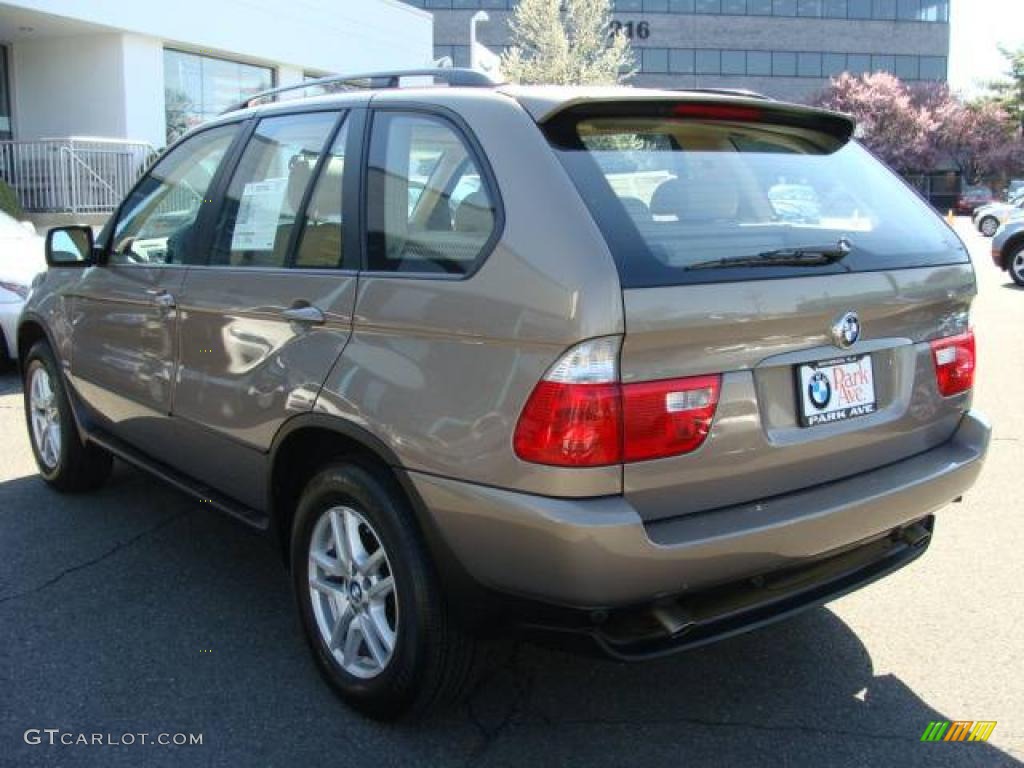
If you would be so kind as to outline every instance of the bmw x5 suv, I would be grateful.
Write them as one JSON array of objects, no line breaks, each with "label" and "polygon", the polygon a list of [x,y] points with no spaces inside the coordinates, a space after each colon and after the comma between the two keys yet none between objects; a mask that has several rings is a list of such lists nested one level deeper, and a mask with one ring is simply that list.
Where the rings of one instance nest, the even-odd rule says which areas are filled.
[{"label": "bmw x5 suv", "polygon": [[936,512],[968,491],[982,466],[991,429],[970,406],[976,354],[968,313],[977,288],[967,252],[952,230],[913,192],[852,139],[854,124],[842,115],[728,93],[496,85],[469,71],[443,70],[366,78],[338,93],[281,101],[272,93],[189,132],[146,172],[96,238],[88,228],[61,228],[48,234],[49,271],[34,285],[17,333],[29,431],[41,476],[60,492],[94,489],[108,477],[113,456],[142,468],[278,539],[311,650],[326,679],[357,709],[383,719],[424,711],[464,687],[488,629],[515,627],[592,646],[618,659],[645,659],[703,644],[825,602],[909,564],[930,544]]}]

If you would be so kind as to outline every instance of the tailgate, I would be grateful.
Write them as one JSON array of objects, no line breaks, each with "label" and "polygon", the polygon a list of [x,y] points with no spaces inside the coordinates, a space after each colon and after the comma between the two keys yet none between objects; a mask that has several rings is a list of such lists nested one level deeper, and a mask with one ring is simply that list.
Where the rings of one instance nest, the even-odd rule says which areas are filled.
[{"label": "tailgate", "polygon": [[[723,373],[719,406],[708,438],[698,451],[685,455],[628,464],[624,466],[624,493],[645,519],[653,520],[762,499],[847,477],[924,451],[948,440],[968,405],[968,396],[945,398],[938,393],[929,339],[949,334],[950,327],[961,325],[974,290],[973,274],[968,264],[900,271],[720,284],[709,290],[707,286],[682,286],[625,290],[624,297],[627,333],[622,347],[621,374],[624,382],[664,379],[711,373]],[[872,368],[876,411],[847,420],[804,427],[800,420],[801,396],[798,371],[800,365],[868,354]],[[831,342],[830,329],[841,314],[855,310],[861,319],[861,340],[840,352]]]}]

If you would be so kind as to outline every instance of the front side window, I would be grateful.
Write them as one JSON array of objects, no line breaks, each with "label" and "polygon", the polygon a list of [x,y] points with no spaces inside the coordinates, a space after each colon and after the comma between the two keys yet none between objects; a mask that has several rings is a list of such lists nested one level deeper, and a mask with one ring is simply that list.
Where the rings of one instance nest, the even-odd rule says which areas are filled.
[{"label": "front side window", "polygon": [[162,158],[132,192],[123,205],[115,226],[109,260],[111,264],[188,264],[202,261],[202,255],[196,249],[196,224],[203,205],[207,203],[210,185],[223,158],[239,130],[238,123],[203,131],[185,141]]},{"label": "front side window", "polygon": [[920,267],[964,262],[966,255],[958,239],[929,206],[857,143],[808,128],[787,128],[776,124],[662,117],[597,117],[550,129],[558,153],[615,254],[625,287],[709,282]]},{"label": "front side window", "polygon": [[446,120],[435,116],[382,112],[374,117],[367,183],[367,244],[368,268],[372,271],[467,275],[482,256],[495,231],[497,218],[494,199],[466,142]]},{"label": "front side window", "polygon": [[211,264],[238,267],[285,267],[296,218],[320,156],[338,116],[336,112],[317,112],[262,119],[252,136],[232,177],[215,230]]}]

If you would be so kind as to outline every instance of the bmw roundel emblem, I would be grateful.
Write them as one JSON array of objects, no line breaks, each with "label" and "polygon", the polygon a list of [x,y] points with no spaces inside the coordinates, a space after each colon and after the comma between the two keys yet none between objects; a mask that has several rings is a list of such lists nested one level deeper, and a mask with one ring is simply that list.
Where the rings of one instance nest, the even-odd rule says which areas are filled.
[{"label": "bmw roundel emblem", "polygon": [[857,313],[851,311],[846,313],[838,319],[831,329],[831,337],[835,346],[842,349],[848,348],[856,344],[860,337],[861,333],[861,325],[859,317]]},{"label": "bmw roundel emblem", "polygon": [[808,396],[810,401],[817,409],[822,410],[828,406],[831,399],[832,389],[831,384],[826,374],[820,371],[813,374],[808,383]]}]

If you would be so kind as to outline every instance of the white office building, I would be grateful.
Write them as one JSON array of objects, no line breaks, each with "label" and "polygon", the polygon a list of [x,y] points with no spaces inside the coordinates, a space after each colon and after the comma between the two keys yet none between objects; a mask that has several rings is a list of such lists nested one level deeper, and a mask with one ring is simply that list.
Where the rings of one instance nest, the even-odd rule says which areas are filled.
[{"label": "white office building", "polygon": [[158,147],[165,145],[169,133],[213,115],[256,91],[328,73],[427,66],[433,58],[432,16],[397,0],[181,0],[169,3],[146,0],[13,0],[0,3],[0,140],[82,135],[141,140]]},{"label": "white office building", "polygon": [[334,73],[356,73],[429,66],[433,57],[433,21],[430,13],[395,0],[176,0],[169,3],[150,0],[0,0],[0,179],[13,188],[28,214],[106,215],[115,206],[156,151],[187,130],[260,91]]}]

